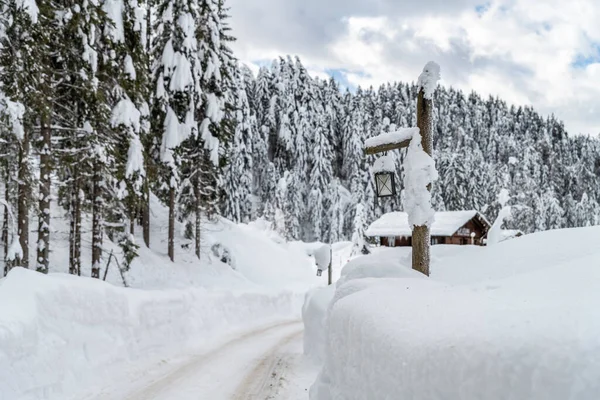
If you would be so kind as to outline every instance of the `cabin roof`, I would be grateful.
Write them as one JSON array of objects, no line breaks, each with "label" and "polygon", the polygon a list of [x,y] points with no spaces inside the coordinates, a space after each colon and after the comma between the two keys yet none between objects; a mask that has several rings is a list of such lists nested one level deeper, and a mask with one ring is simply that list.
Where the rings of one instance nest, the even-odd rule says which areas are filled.
[{"label": "cabin roof", "polygon": [[[469,221],[478,215],[485,226],[489,229],[490,225],[484,217],[475,210],[468,211],[448,211],[435,213],[435,220],[431,227],[431,236],[452,236]],[[365,234],[370,237],[401,236],[409,237],[412,236],[412,230],[408,222],[408,214],[404,212],[391,212],[384,215],[372,223],[367,230]]]}]

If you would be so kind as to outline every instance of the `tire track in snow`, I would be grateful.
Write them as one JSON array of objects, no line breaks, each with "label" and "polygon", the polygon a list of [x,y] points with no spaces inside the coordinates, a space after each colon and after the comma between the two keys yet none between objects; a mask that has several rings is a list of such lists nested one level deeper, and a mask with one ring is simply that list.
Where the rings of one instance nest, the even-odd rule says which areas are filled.
[{"label": "tire track in snow", "polygon": [[[273,374],[279,359],[278,350],[299,337],[302,332],[302,323],[297,321],[291,321],[271,326],[247,333],[209,352],[195,357],[163,376],[147,384],[142,388],[124,397],[127,400],[197,400],[201,399],[222,400],[265,399],[270,397],[250,397],[263,395],[259,392],[268,387],[269,374]],[[253,385],[253,379],[258,379],[263,385]],[[250,392],[244,393],[245,387]]]},{"label": "tire track in snow", "polygon": [[296,363],[291,359],[295,358],[293,354],[284,350],[288,345],[301,337],[302,331],[300,330],[284,338],[268,353],[261,358],[237,388],[231,400],[265,400],[276,399],[289,370]]}]

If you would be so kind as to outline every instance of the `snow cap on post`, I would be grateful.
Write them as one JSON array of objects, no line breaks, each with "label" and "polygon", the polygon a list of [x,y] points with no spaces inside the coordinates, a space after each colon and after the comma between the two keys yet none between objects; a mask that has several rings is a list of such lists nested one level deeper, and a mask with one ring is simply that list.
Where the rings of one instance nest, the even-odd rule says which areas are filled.
[{"label": "snow cap on post", "polygon": [[331,262],[331,245],[323,245],[316,250],[314,254],[316,264],[319,270],[328,270]]},{"label": "snow cap on post", "polygon": [[434,92],[437,86],[437,83],[440,79],[440,66],[436,63],[430,60],[425,66],[421,74],[418,79],[418,84],[419,90],[423,88],[425,99],[431,100]]}]

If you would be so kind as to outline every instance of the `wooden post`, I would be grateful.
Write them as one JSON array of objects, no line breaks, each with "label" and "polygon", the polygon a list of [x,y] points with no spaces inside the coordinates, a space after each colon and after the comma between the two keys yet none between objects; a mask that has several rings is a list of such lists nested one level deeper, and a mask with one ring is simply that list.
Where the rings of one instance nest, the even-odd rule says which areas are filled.
[{"label": "wooden post", "polygon": [[[426,226],[415,226],[413,230],[412,243],[413,250],[412,253],[412,268],[428,276],[430,273],[430,227]],[[433,141],[432,140],[432,128],[433,118],[432,114],[433,100],[425,98],[423,87],[419,92],[417,104],[417,126],[419,127],[422,141],[422,148],[428,155],[432,156]],[[428,190],[431,190],[431,184],[428,184]]]},{"label": "wooden post", "polygon": [[328,285],[332,285],[332,247],[330,244],[330,260],[328,268]]}]

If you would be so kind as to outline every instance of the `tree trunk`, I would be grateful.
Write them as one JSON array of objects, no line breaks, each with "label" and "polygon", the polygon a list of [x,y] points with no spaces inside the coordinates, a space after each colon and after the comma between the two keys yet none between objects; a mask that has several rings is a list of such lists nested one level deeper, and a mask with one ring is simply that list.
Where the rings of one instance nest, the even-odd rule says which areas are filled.
[{"label": "tree trunk", "polygon": [[102,243],[103,239],[102,224],[102,214],[103,210],[102,193],[102,185],[101,164],[97,160],[94,164],[93,187],[92,225],[92,265],[91,274],[92,278],[100,278],[100,267],[102,255]]},{"label": "tree trunk", "polygon": [[4,188],[5,186],[5,197],[6,205],[4,208],[4,215],[2,229],[2,241],[4,248],[4,276],[7,275],[10,268],[9,262],[7,259],[8,255],[9,241],[9,212],[8,205],[10,204],[9,199],[10,198],[9,193],[9,184],[10,174],[7,168],[6,178]]},{"label": "tree trunk", "polygon": [[70,195],[69,206],[70,219],[69,242],[69,273],[73,275],[77,275],[77,272],[75,258],[75,233],[76,229],[75,227],[76,223],[75,214],[75,202],[76,193],[73,180],[72,191]]},{"label": "tree trunk", "polygon": [[[430,273],[430,228],[427,226],[415,226],[413,230],[413,236],[412,268],[428,276]],[[433,103],[431,99],[425,99],[423,88],[419,92],[417,104],[417,126],[419,127],[422,140],[422,145],[423,149],[428,155],[432,156],[433,145],[432,136],[432,129],[433,117],[432,113]],[[428,184],[428,190],[431,190],[431,184]]]},{"label": "tree trunk", "polygon": [[169,215],[168,238],[168,255],[172,262],[174,262],[174,243],[175,221],[175,188],[171,186],[169,193]]},{"label": "tree trunk", "polygon": [[37,272],[48,273],[49,265],[50,231],[50,214],[51,192],[51,175],[52,171],[51,148],[51,129],[47,121],[43,118],[41,124],[42,146],[40,153],[39,201],[39,212],[38,216],[39,220],[38,231],[37,256]]},{"label": "tree trunk", "polygon": [[129,229],[129,233],[133,236],[135,233],[135,228],[136,218],[138,214],[138,211],[136,201],[136,197],[133,193],[129,197],[129,220],[130,224]]},{"label": "tree trunk", "polygon": [[75,264],[77,272],[77,275],[81,276],[81,229],[82,201],[83,193],[81,189],[81,179],[78,175],[76,188],[75,217],[75,223],[74,250]]},{"label": "tree trunk", "polygon": [[144,184],[144,188],[143,212],[142,219],[143,217],[143,236],[146,247],[150,248],[150,199],[149,184],[146,178],[146,180]]},{"label": "tree trunk", "polygon": [[195,225],[195,253],[199,260],[201,257],[201,218],[202,214],[201,211],[200,188],[200,179],[197,173],[195,181],[194,189],[195,193],[195,208],[196,213],[195,218],[196,216]]},{"label": "tree trunk", "polygon": [[333,282],[332,277],[332,265],[333,261],[332,252],[332,247],[330,244],[330,260],[328,268],[328,285],[332,285]]},{"label": "tree trunk", "polygon": [[30,146],[28,134],[26,132],[20,144],[19,152],[18,189],[18,231],[19,239],[22,250],[22,257],[16,260],[16,266],[20,266],[25,268],[29,268],[29,210],[31,179],[29,168],[29,154]]},{"label": "tree trunk", "polygon": [[80,178],[77,166],[74,170],[72,194],[71,195],[71,213],[70,234],[69,238],[70,246],[70,250],[69,273],[75,275],[81,275],[81,203],[80,182]]}]

